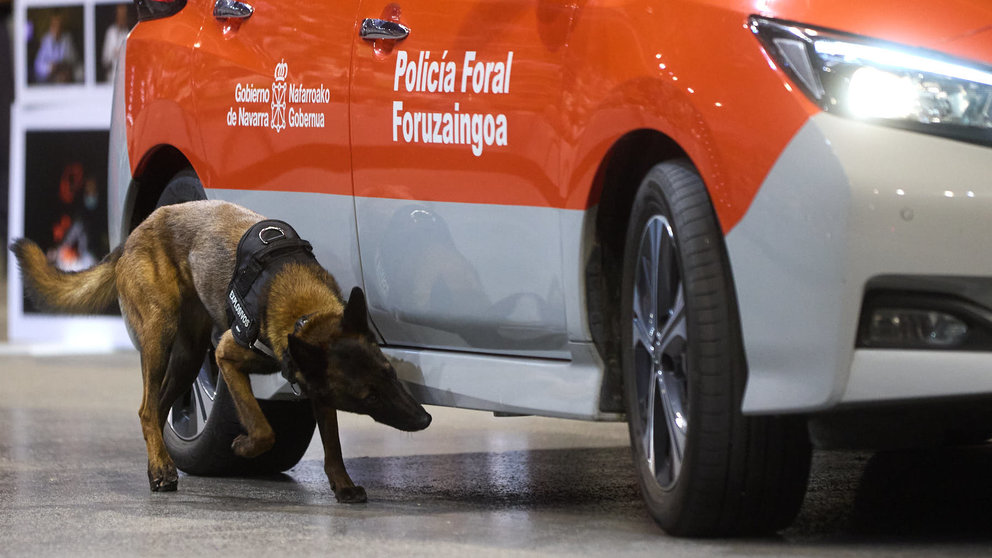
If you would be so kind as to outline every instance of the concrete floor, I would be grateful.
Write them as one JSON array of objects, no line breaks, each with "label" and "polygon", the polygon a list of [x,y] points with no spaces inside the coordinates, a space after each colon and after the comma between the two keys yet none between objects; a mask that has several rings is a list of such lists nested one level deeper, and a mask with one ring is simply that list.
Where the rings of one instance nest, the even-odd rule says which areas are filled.
[{"label": "concrete floor", "polygon": [[264,555],[419,556],[589,555],[738,556],[989,555],[992,550],[992,452],[981,450],[880,454],[817,452],[809,494],[796,525],[773,539],[690,541],[668,538],[649,520],[639,498],[631,470],[625,426],[536,418],[497,418],[485,413],[433,408],[434,422],[424,433],[404,434],[355,415],[342,415],[342,436],[347,465],[353,478],[368,489],[370,503],[358,506],[337,505],[323,475],[321,447],[313,443],[301,463],[283,476],[247,479],[181,477],[178,493],[149,493],[145,473],[145,453],[136,413],[141,391],[136,353],[78,356],[37,357],[9,353],[0,357],[0,556]]},{"label": "concrete floor", "polygon": [[370,503],[358,506],[337,505],[322,470],[322,451],[316,438],[301,462],[283,476],[250,479],[181,477],[178,493],[149,493],[145,473],[146,458],[136,412],[140,398],[138,359],[134,352],[79,356],[31,356],[25,347],[6,346],[6,289],[0,275],[0,556],[300,555],[371,556],[669,556],[990,556],[992,550],[992,451],[985,448],[880,454],[816,452],[807,500],[794,526],[773,538],[745,540],[688,541],[667,537],[648,519],[632,476],[625,424],[600,424],[538,418],[497,418],[484,413],[431,407],[434,422],[424,433],[404,434],[355,415],[341,414],[342,443],[349,472],[369,493]]}]

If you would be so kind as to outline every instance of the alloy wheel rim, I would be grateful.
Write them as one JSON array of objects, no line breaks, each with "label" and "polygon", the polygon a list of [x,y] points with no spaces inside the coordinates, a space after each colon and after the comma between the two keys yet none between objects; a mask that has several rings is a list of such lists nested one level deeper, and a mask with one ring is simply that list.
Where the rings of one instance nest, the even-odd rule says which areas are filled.
[{"label": "alloy wheel rim", "polygon": [[187,440],[195,439],[204,429],[211,410],[216,393],[217,376],[210,360],[212,356],[212,351],[207,354],[204,364],[195,380],[188,391],[179,397],[170,408],[166,423],[178,437]]},{"label": "alloy wheel rim", "polygon": [[663,216],[655,215],[647,222],[642,231],[637,255],[632,304],[633,349],[637,404],[637,439],[645,465],[659,488],[670,488],[678,479],[685,453],[688,422],[686,359],[687,348],[685,295],[675,237],[670,222]]}]

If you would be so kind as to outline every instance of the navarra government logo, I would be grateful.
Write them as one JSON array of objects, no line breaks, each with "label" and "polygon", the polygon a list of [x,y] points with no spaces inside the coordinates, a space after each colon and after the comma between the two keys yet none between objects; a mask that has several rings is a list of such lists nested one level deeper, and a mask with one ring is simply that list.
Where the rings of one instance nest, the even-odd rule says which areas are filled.
[{"label": "navarra government logo", "polygon": [[[249,81],[236,83],[233,96],[235,104],[230,107],[226,115],[226,124],[230,127],[259,128],[268,128],[278,133],[289,128],[325,128],[326,116],[321,105],[330,104],[330,90],[321,83],[314,87],[306,87],[299,83],[294,83],[288,79],[289,69],[284,59],[276,65],[271,86],[256,86]],[[264,104],[269,104],[269,111],[265,110]]]},{"label": "navarra government logo", "polygon": [[283,60],[276,65],[272,87],[271,116],[271,126],[277,133],[286,128],[286,95],[287,87],[286,80],[288,73],[288,64]]}]

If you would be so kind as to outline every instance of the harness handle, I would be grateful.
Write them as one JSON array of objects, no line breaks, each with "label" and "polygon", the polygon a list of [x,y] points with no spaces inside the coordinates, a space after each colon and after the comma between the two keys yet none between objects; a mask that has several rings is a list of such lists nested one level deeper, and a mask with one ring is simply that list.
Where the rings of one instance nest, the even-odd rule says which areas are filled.
[{"label": "harness handle", "polygon": [[[258,232],[258,236],[261,242],[266,245],[281,238],[286,238],[285,231],[281,228],[274,226],[266,226]],[[264,234],[271,231],[276,233],[267,237]]]}]

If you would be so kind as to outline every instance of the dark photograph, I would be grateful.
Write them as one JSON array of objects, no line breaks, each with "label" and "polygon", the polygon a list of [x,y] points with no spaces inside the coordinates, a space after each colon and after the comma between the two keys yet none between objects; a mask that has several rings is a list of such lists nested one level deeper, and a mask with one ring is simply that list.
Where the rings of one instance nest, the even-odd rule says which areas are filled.
[{"label": "dark photograph", "polygon": [[[65,271],[75,271],[92,266],[109,252],[106,216],[106,171],[108,131],[28,131],[25,135],[25,237],[35,241],[46,253],[49,260]],[[25,313],[37,311],[25,300]]]}]

